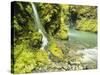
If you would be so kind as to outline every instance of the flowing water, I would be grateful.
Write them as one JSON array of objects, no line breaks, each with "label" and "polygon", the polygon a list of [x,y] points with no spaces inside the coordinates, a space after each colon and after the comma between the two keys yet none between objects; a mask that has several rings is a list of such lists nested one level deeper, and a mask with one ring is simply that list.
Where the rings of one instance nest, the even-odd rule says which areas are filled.
[{"label": "flowing water", "polygon": [[70,29],[69,34],[69,41],[70,47],[74,47],[75,46],[74,50],[76,47],[77,51],[76,53],[79,54],[83,54],[82,62],[85,63],[91,62],[95,62],[96,64],[97,60],[97,35],[98,34],[89,32],[74,30],[76,29]]},{"label": "flowing water", "polygon": [[78,44],[78,43],[83,45],[84,46],[88,48],[93,48],[97,46],[97,34],[91,32],[79,31],[74,29],[70,29],[69,34],[69,41],[72,43]]},{"label": "flowing water", "polygon": [[45,37],[46,33],[44,28],[43,28],[41,23],[40,20],[36,7],[34,3],[31,3],[33,10],[35,19],[34,17],[34,19],[36,23],[37,29],[38,27],[38,32],[42,34],[43,38],[42,37],[42,42],[41,49],[43,50],[46,45],[47,45],[48,41],[46,35]]}]

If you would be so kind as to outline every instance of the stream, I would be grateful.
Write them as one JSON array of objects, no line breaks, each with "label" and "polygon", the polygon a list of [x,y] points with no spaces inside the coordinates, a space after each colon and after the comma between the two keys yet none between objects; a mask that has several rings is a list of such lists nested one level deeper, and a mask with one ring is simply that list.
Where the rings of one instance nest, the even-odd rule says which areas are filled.
[{"label": "stream", "polygon": [[76,30],[73,28],[69,30],[69,39],[68,43],[71,49],[75,49],[76,50],[76,54],[80,54],[83,55],[81,60],[83,64],[84,63],[95,63],[96,65],[97,61],[97,34],[95,33],[82,31]]},{"label": "stream", "polygon": [[84,46],[86,48],[93,48],[97,46],[97,34],[95,33],[82,31],[76,30],[73,28],[71,29],[69,29],[69,42],[77,45],[77,44],[80,45],[80,44]]}]

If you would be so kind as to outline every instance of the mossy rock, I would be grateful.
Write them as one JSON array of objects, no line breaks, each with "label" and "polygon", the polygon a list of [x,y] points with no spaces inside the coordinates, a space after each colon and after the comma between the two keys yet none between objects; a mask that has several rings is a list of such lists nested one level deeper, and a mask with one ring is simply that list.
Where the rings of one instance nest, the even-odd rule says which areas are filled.
[{"label": "mossy rock", "polygon": [[68,40],[68,30],[67,26],[65,26],[61,28],[57,34],[57,36],[60,38],[58,39],[64,40]]},{"label": "mossy rock", "polygon": [[61,49],[56,46],[58,45],[54,42],[53,41],[49,47],[49,50],[53,56],[57,57],[57,58],[62,60],[64,56],[64,55]]},{"label": "mossy rock", "polygon": [[68,38],[68,33],[64,31],[61,31],[59,34],[59,38],[63,40],[67,40]]},{"label": "mossy rock", "polygon": [[50,50],[53,55],[61,59],[63,59],[63,55],[64,57],[62,50],[58,48],[54,48]]},{"label": "mossy rock", "polygon": [[44,50],[37,50],[35,53],[35,59],[38,65],[44,64],[45,65],[50,64],[50,61],[48,57],[48,53]]}]

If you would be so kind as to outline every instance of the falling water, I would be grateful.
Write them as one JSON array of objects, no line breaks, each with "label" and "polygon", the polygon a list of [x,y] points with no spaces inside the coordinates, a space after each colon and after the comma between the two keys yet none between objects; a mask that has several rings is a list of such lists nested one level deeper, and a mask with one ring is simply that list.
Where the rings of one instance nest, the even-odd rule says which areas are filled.
[{"label": "falling water", "polygon": [[46,45],[47,45],[48,41],[45,35],[43,34],[46,34],[44,29],[41,24],[37,10],[34,4],[35,3],[31,3],[34,13],[34,17],[36,18],[34,18],[37,26],[38,28],[38,32],[42,34],[43,38],[42,37],[42,42],[41,49],[43,50]]}]

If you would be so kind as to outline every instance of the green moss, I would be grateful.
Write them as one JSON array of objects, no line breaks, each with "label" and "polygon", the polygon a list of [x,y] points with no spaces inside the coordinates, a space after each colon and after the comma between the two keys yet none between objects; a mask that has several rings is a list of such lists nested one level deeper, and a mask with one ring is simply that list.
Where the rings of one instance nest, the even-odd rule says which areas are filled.
[{"label": "green moss", "polygon": [[53,55],[61,59],[63,59],[63,55],[64,56],[61,49],[58,48],[54,48],[50,50]]},{"label": "green moss", "polygon": [[62,40],[68,40],[68,28],[64,26],[64,27],[61,28],[57,34],[57,37]]},{"label": "green moss", "polygon": [[86,6],[79,6],[81,7],[77,7],[77,9],[76,9],[78,13],[78,17],[79,19],[77,21],[76,25],[76,29],[84,31],[95,32],[97,32],[97,7],[93,6],[95,7],[89,6],[84,7]]},{"label": "green moss", "polygon": [[60,28],[58,34],[57,34],[60,39],[64,40],[68,39],[68,26],[67,28],[68,22],[68,17],[66,15],[70,14],[68,12],[68,6],[63,4],[61,6],[61,12],[60,16],[61,14],[60,19]]},{"label": "green moss", "polygon": [[37,40],[41,41],[42,37],[42,34],[38,32],[34,32],[36,33],[32,33],[32,40],[38,39]]},{"label": "green moss", "polygon": [[85,31],[96,32],[97,32],[97,24],[96,20],[92,19],[87,20],[89,19],[83,19],[80,21],[78,21],[78,24],[76,28],[77,29]]},{"label": "green moss", "polygon": [[63,59],[64,55],[61,49],[57,47],[57,45],[53,40],[49,47],[49,51],[55,56],[60,59]]},{"label": "green moss", "polygon": [[68,32],[62,30],[62,31],[59,32],[58,35],[60,39],[64,40],[68,39]]},{"label": "green moss", "polygon": [[41,47],[42,39],[42,34],[38,32],[34,32],[33,34],[32,32],[30,43],[31,48],[32,48],[35,49],[33,48],[39,49]]},{"label": "green moss", "polygon": [[15,70],[11,72],[18,73],[30,73],[38,67],[41,68],[45,66],[50,64],[51,63],[48,57],[48,53],[44,50],[38,50],[40,49],[36,50],[32,50],[28,45],[27,47],[27,43],[22,43],[24,44],[16,45],[16,47],[14,49],[14,59],[11,60],[14,60],[14,64],[12,61],[12,67],[13,69],[11,70]]},{"label": "green moss", "polygon": [[14,17],[14,21],[13,22],[14,26],[12,27],[14,27],[16,31],[18,31],[22,30],[22,27],[19,25],[17,20],[15,16]]},{"label": "green moss", "polygon": [[14,64],[14,73],[27,73],[32,72],[32,71],[36,66],[36,60],[35,62],[33,53],[27,50],[24,50],[19,56],[16,60]]},{"label": "green moss", "polygon": [[32,7],[29,5],[28,4],[25,10],[30,14],[32,14]]},{"label": "green moss", "polygon": [[35,53],[35,59],[38,65],[38,66],[42,64],[46,65],[50,64],[50,61],[48,57],[48,53],[44,50],[37,50]]}]

